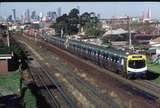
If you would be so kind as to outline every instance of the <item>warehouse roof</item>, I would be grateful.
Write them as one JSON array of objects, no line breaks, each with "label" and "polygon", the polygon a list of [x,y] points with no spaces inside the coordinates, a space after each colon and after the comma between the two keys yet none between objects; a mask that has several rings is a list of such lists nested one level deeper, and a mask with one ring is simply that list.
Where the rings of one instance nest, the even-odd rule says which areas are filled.
[{"label": "warehouse roof", "polygon": [[[126,34],[129,32],[121,28],[118,29],[114,30],[110,30],[104,33],[103,36],[111,35],[115,35]],[[134,33],[134,31],[131,31],[131,33]]]}]

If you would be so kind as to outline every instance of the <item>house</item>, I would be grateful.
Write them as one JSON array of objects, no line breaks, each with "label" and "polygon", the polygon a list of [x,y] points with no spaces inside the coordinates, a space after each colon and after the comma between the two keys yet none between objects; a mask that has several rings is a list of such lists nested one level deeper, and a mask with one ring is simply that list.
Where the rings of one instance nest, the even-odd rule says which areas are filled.
[{"label": "house", "polygon": [[9,47],[5,46],[7,47],[3,46],[0,46],[0,73],[4,73],[8,72],[8,59],[11,59],[12,57],[11,51],[10,51]]},{"label": "house", "polygon": [[[129,32],[121,28],[114,30],[110,30],[104,33],[102,37],[104,42],[111,41],[112,45],[114,44],[117,45],[123,45],[121,46],[127,45],[127,44],[129,40]],[[131,31],[131,37],[133,41],[133,35],[136,33],[133,31]]]},{"label": "house", "polygon": [[158,36],[150,34],[137,34],[134,36],[134,40],[138,43],[143,44],[149,44],[151,42],[149,41],[158,37]]}]

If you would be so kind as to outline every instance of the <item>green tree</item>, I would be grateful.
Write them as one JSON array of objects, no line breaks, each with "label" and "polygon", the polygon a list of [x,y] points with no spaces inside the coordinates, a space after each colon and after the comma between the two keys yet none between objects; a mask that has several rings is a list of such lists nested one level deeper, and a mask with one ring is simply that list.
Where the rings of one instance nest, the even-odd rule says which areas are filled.
[{"label": "green tree", "polygon": [[68,16],[68,22],[69,20],[68,27],[68,33],[69,35],[76,34],[78,33],[79,27],[78,29],[79,19],[79,10],[75,8],[71,10]]},{"label": "green tree", "polygon": [[56,19],[56,23],[55,23],[50,27],[54,27],[57,34],[60,34],[62,29],[63,31],[63,33],[67,35],[70,35],[77,34],[80,30],[82,27],[84,31],[88,36],[96,36],[96,37],[101,35],[103,32],[103,31],[100,26],[99,20],[95,14],[94,12],[89,13],[87,12],[86,12],[81,15],[79,15],[79,10],[75,8],[71,10],[68,15],[66,14],[65,14],[61,16]]}]

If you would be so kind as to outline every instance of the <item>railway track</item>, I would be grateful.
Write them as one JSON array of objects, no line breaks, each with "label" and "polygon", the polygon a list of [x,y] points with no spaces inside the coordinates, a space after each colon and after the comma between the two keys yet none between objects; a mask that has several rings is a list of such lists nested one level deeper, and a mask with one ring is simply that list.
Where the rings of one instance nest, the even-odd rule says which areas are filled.
[{"label": "railway track", "polygon": [[[45,97],[46,95],[48,99],[47,100],[51,107],[60,108],[60,106],[57,100],[53,94],[52,93],[52,92],[48,86],[48,80],[47,83],[45,78],[44,80],[44,76],[41,75],[43,74],[38,73],[40,74],[33,75],[32,72],[30,72],[32,76],[32,77],[36,83],[36,86],[37,84],[38,88],[42,88],[43,87],[44,88],[41,92],[45,93]],[[33,71],[33,68],[30,70]],[[37,70],[33,72],[35,72],[38,70],[36,69]]]},{"label": "railway track", "polygon": [[[88,98],[88,100],[92,101],[92,105],[93,103],[96,107],[101,108],[111,107],[112,108],[118,108],[117,102],[116,104],[113,100],[113,98],[105,96],[100,92],[101,90],[90,84],[86,81],[81,78],[74,73],[69,70],[67,70],[64,64],[62,64],[54,62],[52,61],[56,61],[54,59],[50,58],[51,62],[49,63],[54,63],[54,67],[53,65],[49,66],[52,67],[53,70],[56,70],[57,73],[62,73],[69,82],[77,89],[82,93]],[[56,67],[55,66],[60,68],[58,69],[53,68]],[[48,60],[47,60],[48,62],[50,61]],[[64,70],[66,71],[63,71]]]},{"label": "railway track", "polygon": [[[114,76],[116,76],[116,78],[119,78],[117,79],[122,80],[128,83],[129,83],[129,84],[142,89],[143,90],[147,92],[145,93],[149,93],[148,96],[150,93],[151,97],[153,94],[153,98],[157,98],[155,99],[159,98],[160,100],[160,86],[159,86],[155,84],[150,81],[146,80],[134,80],[136,81],[132,80],[134,81],[130,80],[127,80],[121,77],[122,76],[118,77],[120,76],[116,74]],[[96,64],[94,64],[90,63],[90,61],[85,62],[92,65],[92,66]],[[99,68],[99,66],[95,66],[93,67]],[[112,74],[112,72],[109,72],[113,75],[115,73]],[[48,49],[49,51],[49,48]]]},{"label": "railway track", "polygon": [[144,80],[139,81],[141,80],[134,80],[136,81],[132,81],[135,83],[141,87],[141,88],[146,89],[146,91],[154,95],[158,98],[159,98],[159,102],[160,100],[160,86],[151,82],[152,81]]},{"label": "railway track", "polygon": [[[32,77],[36,83],[36,84],[40,90],[42,89],[41,93],[47,98],[47,101],[50,105],[50,107],[55,108],[64,108],[62,107],[69,108],[76,108],[75,101],[74,103],[72,99],[71,101],[71,98],[67,95],[65,91],[62,87],[60,83],[51,75],[50,74],[50,73],[45,65],[40,62],[37,58],[33,57],[31,58],[34,58],[34,61],[31,61],[31,63],[29,63],[30,71],[30,73]],[[35,66],[36,63],[36,68]],[[29,50],[28,52],[30,52]],[[33,53],[32,55],[34,55]],[[26,50],[26,47],[25,48]]]},{"label": "railway track", "polygon": [[[134,85],[132,81],[128,81],[124,79],[119,77],[119,76],[114,74],[113,76],[115,77],[118,77],[117,79],[122,80],[120,82],[117,82],[117,83],[124,82],[128,84],[128,88],[127,87],[124,87],[127,88],[127,91],[128,89],[131,89],[131,92],[133,92],[133,91],[137,93],[138,92],[139,93],[138,91],[139,89],[138,90],[133,90],[133,89],[136,89],[133,87],[133,89],[131,87],[129,87],[130,86],[132,85],[132,86],[135,85],[135,84]],[[113,73],[106,73],[106,70],[105,69],[97,69],[104,72],[105,71],[106,74],[113,74]],[[52,50],[53,47],[51,47],[52,45],[48,45],[48,49],[53,51],[53,52],[55,51]],[[44,44],[47,44],[45,42],[42,42],[43,44],[42,46],[47,47],[47,45],[44,45]],[[89,65],[94,67],[99,68],[99,67],[96,66],[93,66],[92,62],[91,65]],[[154,98],[154,96],[153,97],[151,96],[152,99],[150,99],[154,101],[154,99],[153,98]],[[86,63],[86,61],[83,62],[83,63]],[[143,91],[142,91],[140,94],[141,95],[141,93],[144,94],[142,93]],[[65,52],[65,51],[60,52],[62,53],[62,52]],[[149,95],[147,98],[150,97]],[[158,107],[155,107],[155,108],[158,108]],[[108,78],[111,79],[111,78]],[[137,100],[138,100],[138,97]],[[132,84],[130,85],[130,84]],[[50,46],[50,47],[49,47]],[[54,49],[55,50],[55,49]],[[56,50],[57,51],[57,50]],[[59,53],[60,54],[60,53]],[[61,55],[62,55],[62,54]],[[64,56],[64,55],[63,55]],[[62,57],[62,56],[61,56]],[[75,59],[74,59],[75,60]],[[74,63],[75,63],[75,62]],[[87,65],[88,65],[88,64]],[[82,67],[83,67],[83,66]],[[93,69],[93,68],[92,69]],[[102,76],[103,77],[103,76]],[[113,83],[113,82],[112,82]],[[116,82],[115,82],[116,83]],[[119,86],[119,85],[118,85]],[[125,86],[125,85],[124,86]],[[145,91],[145,90],[144,90]],[[130,92],[130,91],[129,91]],[[133,93],[134,94],[134,93]],[[139,95],[139,94],[138,94]]]},{"label": "railway track", "polygon": [[[64,69],[63,64],[59,64],[55,62],[52,61],[56,61],[50,57],[50,59],[46,60],[48,63],[49,64],[54,64],[61,66],[59,69],[59,71],[57,68],[53,68],[57,66],[53,65],[55,66],[51,65],[50,68],[51,66],[50,70],[49,70],[45,67],[47,66],[42,65],[42,61],[40,60],[37,61],[41,64],[40,68],[42,68],[44,72],[45,71],[47,70],[50,71],[50,73],[50,74],[59,73],[63,74],[68,81],[79,91],[84,95],[85,95],[86,98],[91,101],[91,102],[95,107],[95,108],[99,107],[97,108],[107,108],[105,107],[114,108],[119,108],[119,105],[113,101],[114,100],[110,97],[104,96],[100,91],[98,88],[96,88],[87,82],[82,79],[78,76],[72,72],[68,70]],[[52,73],[51,73],[51,70],[53,70],[56,72]],[[38,58],[40,58],[39,56]],[[46,72],[48,73],[49,73],[49,72]],[[66,71],[63,71],[64,70]]]}]

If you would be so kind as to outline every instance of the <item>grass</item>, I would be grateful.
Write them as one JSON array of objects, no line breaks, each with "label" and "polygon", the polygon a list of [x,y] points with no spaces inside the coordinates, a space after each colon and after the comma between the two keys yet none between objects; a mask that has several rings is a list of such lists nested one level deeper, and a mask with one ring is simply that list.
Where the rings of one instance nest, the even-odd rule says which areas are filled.
[{"label": "grass", "polygon": [[37,108],[36,98],[35,97],[32,93],[30,89],[27,88],[25,91],[24,98],[23,99],[23,103],[25,107],[26,108]]},{"label": "grass", "polygon": [[[160,68],[160,64],[153,64],[149,63],[148,65],[148,69],[153,71],[154,72],[159,74],[160,75]],[[154,80],[151,81],[153,82],[160,85],[160,77],[159,75],[159,77]]]},{"label": "grass", "polygon": [[[10,72],[4,75],[0,75],[0,88],[2,88],[6,90],[7,91],[5,92],[10,91],[14,93],[17,93],[19,88],[20,91],[20,72],[18,70],[14,72]],[[27,88],[24,84],[22,80],[22,89],[26,89],[25,90],[20,92],[24,92],[24,95],[21,102],[22,102],[23,105],[22,106],[24,105],[25,108],[36,108],[36,99],[29,88]]]},{"label": "grass", "polygon": [[7,89],[15,93],[18,91],[20,83],[20,73],[17,69],[17,71],[8,73],[4,75],[0,75],[0,87]]}]

